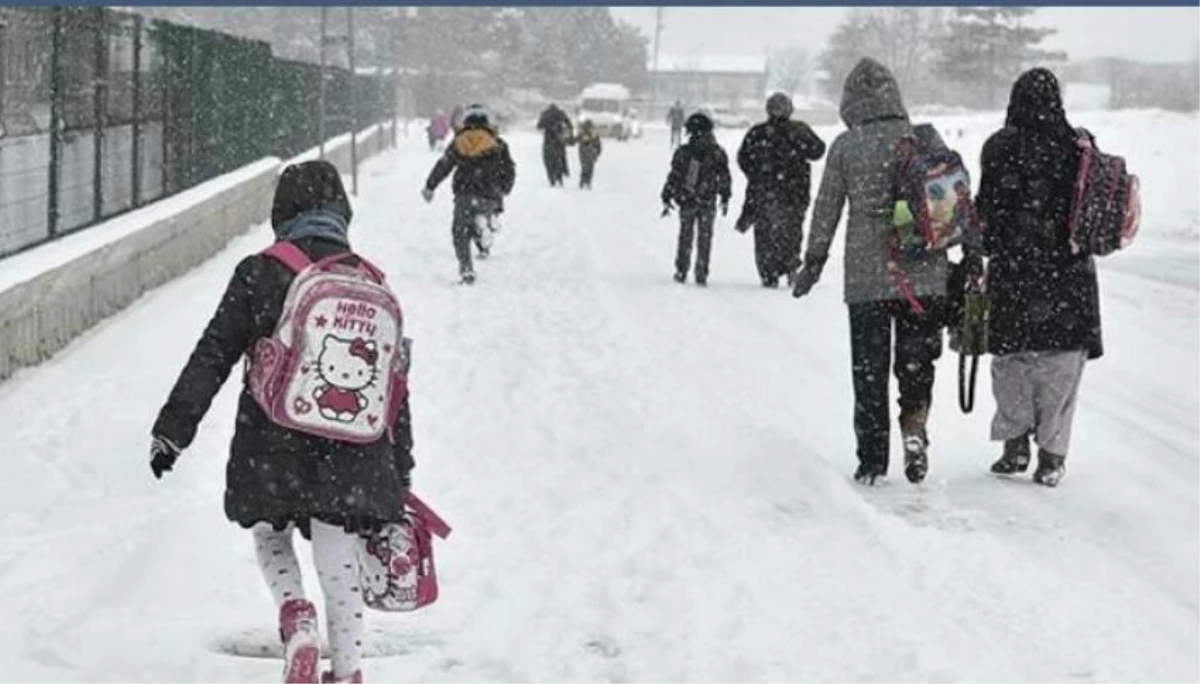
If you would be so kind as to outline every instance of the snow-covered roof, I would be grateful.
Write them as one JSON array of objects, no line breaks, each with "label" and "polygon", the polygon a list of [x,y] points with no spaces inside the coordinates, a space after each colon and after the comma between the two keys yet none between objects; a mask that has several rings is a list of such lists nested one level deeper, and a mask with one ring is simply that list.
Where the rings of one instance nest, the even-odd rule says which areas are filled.
[{"label": "snow-covered roof", "polygon": [[[696,55],[659,55],[657,72],[684,72],[689,71],[711,73],[767,73],[767,60],[765,56],[740,55],[716,55],[710,54]],[[648,67],[653,72],[655,67],[651,63]]]},{"label": "snow-covered roof", "polygon": [[626,100],[630,98],[630,92],[624,85],[609,83],[600,83],[589,86],[582,91],[580,97],[590,99],[603,99]]}]

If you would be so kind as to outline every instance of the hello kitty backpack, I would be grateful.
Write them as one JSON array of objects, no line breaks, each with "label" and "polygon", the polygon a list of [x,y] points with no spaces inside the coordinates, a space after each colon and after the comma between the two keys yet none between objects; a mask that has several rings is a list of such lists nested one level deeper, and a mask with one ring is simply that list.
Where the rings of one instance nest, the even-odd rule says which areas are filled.
[{"label": "hello kitty backpack", "polygon": [[294,244],[283,241],[262,252],[296,273],[286,296],[278,324],[272,336],[259,340],[248,360],[248,383],[251,394],[273,423],[298,431],[335,440],[361,444],[372,443],[390,434],[406,394],[410,341],[403,337],[403,318],[399,302],[384,281],[381,270],[349,251],[314,262]]},{"label": "hello kitty backpack", "polygon": [[406,612],[415,610],[435,602],[438,597],[438,586],[433,554],[433,537],[446,538],[452,529],[419,498],[409,490],[406,494],[406,513],[404,521],[388,524],[377,532],[359,537],[359,563],[360,581],[365,605],[372,609],[389,612]]}]

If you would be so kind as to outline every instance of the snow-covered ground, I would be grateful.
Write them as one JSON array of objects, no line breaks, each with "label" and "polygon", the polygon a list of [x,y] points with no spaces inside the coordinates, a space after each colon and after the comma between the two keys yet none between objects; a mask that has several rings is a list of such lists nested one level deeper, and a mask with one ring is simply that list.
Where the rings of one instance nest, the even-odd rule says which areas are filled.
[{"label": "snow-covered ground", "polygon": [[[419,490],[456,529],[437,550],[444,596],[433,608],[411,615],[371,615],[373,638],[404,654],[366,662],[371,681],[837,680],[842,681],[1194,681],[1200,678],[1198,479],[1198,278],[1198,118],[1152,113],[1076,116],[1143,176],[1145,215],[1140,243],[1102,264],[1107,357],[1087,367],[1067,480],[1055,491],[986,473],[997,449],[986,441],[991,403],[986,367],[981,371],[978,411],[966,417],[956,409],[954,357],[941,360],[932,423],[932,470],[926,484],[861,489],[848,478],[854,466],[848,339],[839,257],[809,299],[757,287],[750,240],[719,220],[709,289],[671,283],[675,223],[657,218],[668,143],[658,130],[631,144],[608,143],[591,193],[547,188],[535,137],[511,135],[520,175],[492,261],[482,263],[476,288],[457,286],[449,233],[449,187],[428,207],[417,194],[433,158],[418,138],[366,164],[352,232],[359,248],[385,267],[404,301],[415,346],[413,383]],[[223,468],[235,410],[236,383],[229,384],[176,471],[157,483],[146,466],[147,429],[239,258],[270,240],[262,227],[184,278],[153,292],[43,365],[0,385],[0,430],[5,442],[0,500],[0,681],[277,681],[278,662],[217,654],[210,644],[246,629],[273,630],[273,610],[254,563],[250,538],[221,514]],[[972,162],[998,116],[952,117],[938,122]]]}]

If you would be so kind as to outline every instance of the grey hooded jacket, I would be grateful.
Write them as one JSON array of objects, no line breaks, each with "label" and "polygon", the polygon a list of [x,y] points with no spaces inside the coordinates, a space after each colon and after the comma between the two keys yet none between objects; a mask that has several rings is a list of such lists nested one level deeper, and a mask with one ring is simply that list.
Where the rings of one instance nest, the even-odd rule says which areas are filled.
[{"label": "grey hooded jacket", "polygon": [[[837,137],[830,148],[813,214],[810,239],[805,258],[806,266],[823,263],[827,257],[845,204],[849,201],[844,257],[845,269],[844,299],[848,304],[902,298],[894,277],[887,269],[891,215],[894,199],[895,142],[912,131],[896,80],[885,66],[870,59],[862,59],[847,77],[840,107],[841,118],[849,129]],[[917,297],[945,295],[948,267],[945,252],[937,252],[920,263],[906,267],[906,274]]]}]

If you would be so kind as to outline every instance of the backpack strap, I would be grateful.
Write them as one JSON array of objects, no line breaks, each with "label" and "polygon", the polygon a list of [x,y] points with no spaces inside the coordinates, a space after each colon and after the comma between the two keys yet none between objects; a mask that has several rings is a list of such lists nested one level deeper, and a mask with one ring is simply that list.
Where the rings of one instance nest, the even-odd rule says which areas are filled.
[{"label": "backpack strap", "polygon": [[434,512],[410,489],[405,492],[405,502],[413,511],[416,516],[424,520],[431,532],[441,538],[445,539],[451,532],[450,526]]},{"label": "backpack strap", "polygon": [[352,257],[358,259],[359,263],[358,266],[370,276],[374,280],[381,285],[384,281],[385,277],[382,271],[364,258],[357,254],[348,251],[329,256],[321,259],[313,265],[318,270],[324,269],[331,265],[345,260]]},{"label": "backpack strap", "polygon": [[274,259],[282,263],[295,273],[299,273],[313,263],[309,257],[298,247],[293,243],[286,241],[278,241],[260,254]]}]

